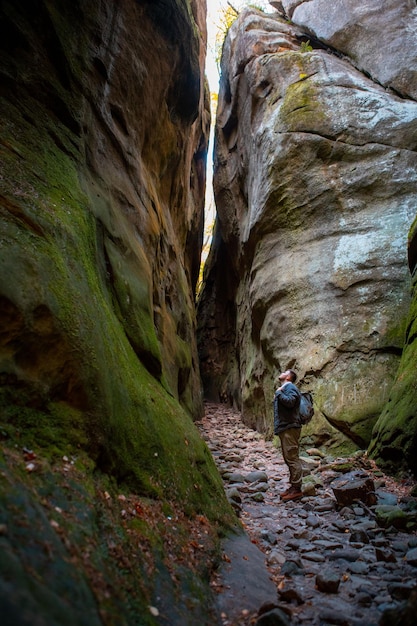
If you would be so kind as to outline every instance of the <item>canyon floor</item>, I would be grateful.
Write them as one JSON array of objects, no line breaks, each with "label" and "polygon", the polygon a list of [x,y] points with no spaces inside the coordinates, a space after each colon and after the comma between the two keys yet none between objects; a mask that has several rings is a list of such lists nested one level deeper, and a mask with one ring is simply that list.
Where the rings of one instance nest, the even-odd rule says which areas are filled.
[{"label": "canyon floor", "polygon": [[[246,532],[226,539],[223,546],[222,564],[211,583],[217,595],[219,612],[224,626],[284,626],[288,624],[360,626],[382,626],[414,624],[417,594],[417,504],[415,482],[410,476],[397,481],[382,473],[364,452],[347,459],[335,459],[316,449],[301,450],[305,472],[303,488],[307,493],[301,500],[283,503],[278,495],[288,487],[288,472],[279,449],[242,423],[240,413],[222,404],[206,404],[204,418],[196,424],[208,445],[223,478],[226,492]],[[375,504],[369,506],[359,500],[343,506],[336,500],[332,485],[337,478],[352,472],[363,478],[371,478],[374,482],[376,498]]]}]

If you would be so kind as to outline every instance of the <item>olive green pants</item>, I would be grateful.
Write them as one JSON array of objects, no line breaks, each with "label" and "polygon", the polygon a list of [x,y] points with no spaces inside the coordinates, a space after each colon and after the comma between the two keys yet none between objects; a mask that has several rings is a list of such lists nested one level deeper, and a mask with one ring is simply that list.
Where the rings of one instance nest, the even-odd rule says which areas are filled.
[{"label": "olive green pants", "polygon": [[291,428],[279,433],[283,457],[285,462],[289,469],[290,479],[291,485],[300,488],[302,481],[302,465],[299,456],[299,441],[301,432],[301,428]]}]

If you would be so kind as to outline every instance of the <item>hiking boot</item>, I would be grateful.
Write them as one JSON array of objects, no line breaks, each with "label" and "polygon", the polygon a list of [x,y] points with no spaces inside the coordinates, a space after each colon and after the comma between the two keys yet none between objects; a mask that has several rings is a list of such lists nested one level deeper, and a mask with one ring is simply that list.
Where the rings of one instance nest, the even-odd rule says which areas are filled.
[{"label": "hiking boot", "polygon": [[279,494],[281,498],[286,495],[291,491],[292,487],[293,486],[289,486],[287,489]]},{"label": "hiking boot", "polygon": [[281,496],[281,500],[285,502],[288,501],[298,500],[298,499],[302,498],[304,494],[302,492],[300,487],[291,486],[287,493],[282,494]]}]

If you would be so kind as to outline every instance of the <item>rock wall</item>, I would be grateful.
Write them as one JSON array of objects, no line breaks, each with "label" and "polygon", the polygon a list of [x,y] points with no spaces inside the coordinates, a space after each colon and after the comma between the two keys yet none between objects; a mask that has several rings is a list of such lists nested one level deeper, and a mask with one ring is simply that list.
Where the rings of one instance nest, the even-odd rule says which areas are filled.
[{"label": "rock wall", "polygon": [[413,69],[417,51],[412,26],[416,18],[415,2],[387,2],[382,12],[378,2],[333,2],[314,0],[307,2],[283,1],[281,12],[268,15],[255,10],[244,11],[230,29],[223,48],[221,86],[216,125],[215,175],[214,182],[218,214],[212,250],[205,272],[205,283],[199,304],[199,346],[205,392],[209,398],[229,400],[241,406],[245,423],[265,431],[271,431],[274,379],[280,370],[293,366],[300,375],[301,387],[313,389],[318,416],[310,430],[319,444],[341,432],[360,447],[368,447],[376,420],[387,402],[401,356],[410,302],[410,278],[407,260],[407,235],[416,213],[417,171],[417,104],[414,99],[416,84]]},{"label": "rock wall", "polygon": [[[204,613],[206,600],[210,606],[207,570],[216,548],[216,526],[235,522],[210,453],[192,422],[203,410],[196,344],[195,292],[202,245],[206,155],[210,121],[209,101],[204,79],[206,0],[138,0],[77,2],[40,0],[4,1],[0,9],[0,218],[0,437],[2,441],[0,494],[2,559],[0,570],[0,603],[5,624],[98,623],[162,623],[152,598],[167,608],[170,624],[217,623]],[[214,540],[200,567],[192,554],[184,561],[195,525]]]},{"label": "rock wall", "polygon": [[187,2],[86,2],[82,7],[62,1],[53,5],[40,0],[16,6],[7,2],[2,4],[2,143],[0,284],[2,324],[1,345],[2,406],[33,406],[39,411],[60,411],[61,405],[90,414],[85,431],[107,464],[117,465],[109,439],[131,437],[124,429],[136,431],[138,416],[144,415],[144,427],[153,430],[160,416],[152,405],[168,403],[173,412],[178,400],[192,418],[201,415],[202,406],[195,337],[194,289],[197,281],[202,240],[205,164],[210,118],[203,77],[205,50],[205,3],[193,3],[195,17]]}]

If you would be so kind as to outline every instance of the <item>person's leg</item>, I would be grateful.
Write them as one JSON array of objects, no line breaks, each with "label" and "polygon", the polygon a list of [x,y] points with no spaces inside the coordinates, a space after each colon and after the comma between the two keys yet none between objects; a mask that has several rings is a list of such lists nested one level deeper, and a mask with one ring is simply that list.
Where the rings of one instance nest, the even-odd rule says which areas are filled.
[{"label": "person's leg", "polygon": [[292,428],[284,431],[279,434],[282,450],[283,458],[289,469],[291,486],[299,491],[301,489],[302,475],[302,466],[299,457],[299,441],[301,429],[297,428]]},{"label": "person's leg", "polygon": [[[281,448],[283,459],[289,470],[289,464],[287,454],[287,441],[286,432],[288,431],[284,431],[279,433],[280,442],[281,444]],[[281,496],[285,495],[290,491],[291,487],[291,481],[289,486],[290,487],[280,494]]]}]

